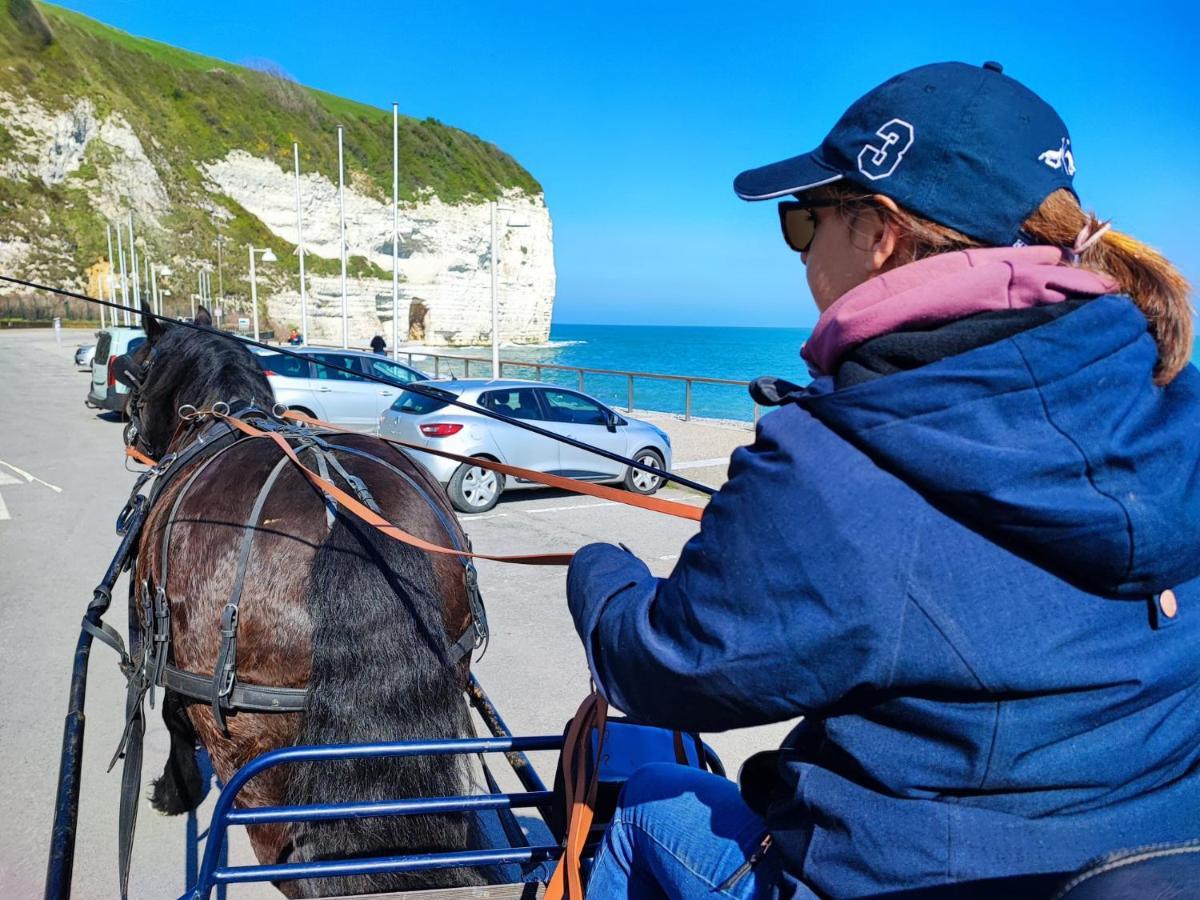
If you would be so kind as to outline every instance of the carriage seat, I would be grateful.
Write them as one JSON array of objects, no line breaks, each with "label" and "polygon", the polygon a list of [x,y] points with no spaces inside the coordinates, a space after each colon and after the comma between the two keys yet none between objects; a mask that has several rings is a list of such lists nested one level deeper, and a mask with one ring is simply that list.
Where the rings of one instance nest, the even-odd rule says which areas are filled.
[{"label": "carriage seat", "polygon": [[1200,896],[1200,838],[1172,844],[1158,844],[1113,852],[1090,863],[1067,881],[1054,896],[1053,900],[1163,900],[1180,900]]}]

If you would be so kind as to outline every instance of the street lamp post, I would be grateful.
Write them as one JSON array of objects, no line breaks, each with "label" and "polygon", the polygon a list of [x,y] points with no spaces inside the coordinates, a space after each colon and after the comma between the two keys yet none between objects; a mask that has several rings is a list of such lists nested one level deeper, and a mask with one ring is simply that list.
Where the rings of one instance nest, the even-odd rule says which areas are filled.
[{"label": "street lamp post", "polygon": [[223,236],[218,233],[216,240],[218,260],[217,261],[218,285],[218,297],[216,313],[219,322],[223,313],[223,309],[225,298],[223,287],[223,277],[222,248],[225,240]]},{"label": "street lamp post", "polygon": [[257,301],[255,255],[261,254],[263,263],[277,262],[277,258],[270,248],[257,249],[248,244],[253,324],[253,336],[255,341],[259,341],[259,319]]},{"label": "street lamp post", "polygon": [[[490,281],[491,318],[492,378],[500,378],[499,348],[500,342],[497,279],[497,212],[519,213],[517,209],[501,207],[493,200],[490,204],[490,238],[489,259]],[[515,216],[506,221],[506,228],[528,227],[529,223]]]},{"label": "street lamp post", "polygon": [[159,279],[164,279],[170,277],[172,273],[171,268],[167,265],[156,267],[152,267],[152,277],[154,284],[154,291],[156,299],[158,316],[164,315],[164,299],[169,292],[164,288],[159,285]]},{"label": "street lamp post", "polygon": [[303,344],[308,345],[308,319],[305,265],[305,252],[303,236],[303,222],[301,196],[301,187],[298,142],[294,142],[293,147],[296,192],[297,238],[297,252],[299,264],[300,295],[301,307],[301,339]]},{"label": "street lamp post", "polygon": [[130,263],[129,272],[132,282],[132,290],[135,309],[140,308],[141,300],[139,270],[134,236],[132,212],[128,212],[128,226]]},{"label": "street lamp post", "polygon": [[339,205],[341,280],[342,345],[343,350],[348,348],[348,315],[347,292],[347,246],[345,216],[344,171],[343,128],[340,125],[337,130],[339,178]]},{"label": "street lamp post", "polygon": [[399,171],[398,134],[398,103],[393,103],[393,191],[392,204],[393,220],[392,243],[392,316],[393,320],[392,335],[392,343],[393,359],[398,359],[399,330],[398,325],[399,291],[398,243],[399,227],[398,198]]},{"label": "street lamp post", "polygon": [[117,242],[120,267],[120,278],[122,298],[122,305],[124,309],[124,326],[130,327],[130,308],[129,288],[126,268],[125,255],[122,240],[120,225],[118,223],[117,232]]}]

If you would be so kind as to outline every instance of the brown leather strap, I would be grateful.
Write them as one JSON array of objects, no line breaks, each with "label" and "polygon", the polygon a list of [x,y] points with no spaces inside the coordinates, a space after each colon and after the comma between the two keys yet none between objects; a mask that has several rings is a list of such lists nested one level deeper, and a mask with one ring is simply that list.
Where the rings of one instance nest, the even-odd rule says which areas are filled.
[{"label": "brown leather strap", "polygon": [[509,563],[532,565],[568,565],[574,553],[567,553],[515,555],[495,555],[479,553],[434,544],[403,530],[366,506],[348,493],[304,466],[287,440],[277,432],[265,432],[236,417],[213,413],[247,436],[272,439],[307,479],[357,517],[390,537],[432,553],[462,557],[471,557]]},{"label": "brown leather strap", "polygon": [[[563,843],[563,852],[546,889],[543,900],[582,900],[584,893],[581,875],[581,860],[593,821],[598,782],[597,778],[607,719],[607,701],[594,689],[580,706],[572,721],[565,738],[562,754],[564,797],[568,813],[568,824]],[[597,733],[597,748],[590,773],[588,767],[590,737],[594,729]]]},{"label": "brown leather strap", "polygon": [[157,462],[140,451],[133,446],[127,445],[125,452],[127,456],[144,465],[151,467],[157,466]]},{"label": "brown leather strap", "polygon": [[[699,521],[704,513],[702,508],[653,496],[636,494],[603,485],[589,483],[566,477],[531,470],[477,457],[468,457],[438,449],[380,436],[387,443],[460,462],[576,493],[589,495],[627,505],[694,521]],[[290,410],[283,414],[283,418],[342,433],[353,434],[357,433],[309,416]]]}]

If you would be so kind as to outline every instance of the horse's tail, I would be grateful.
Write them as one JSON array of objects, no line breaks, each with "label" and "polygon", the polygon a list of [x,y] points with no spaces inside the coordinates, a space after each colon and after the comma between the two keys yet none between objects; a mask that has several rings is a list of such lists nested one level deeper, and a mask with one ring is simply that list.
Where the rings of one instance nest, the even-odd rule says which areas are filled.
[{"label": "horse's tail", "polygon": [[[313,623],[313,658],[308,701],[298,743],[317,744],[415,740],[460,737],[468,734],[471,726],[456,667],[449,662],[443,612],[431,561],[425,552],[389,538],[362,523],[340,514],[314,559],[308,604]],[[459,755],[310,763],[289,766],[288,800],[297,805],[462,794],[467,778],[466,762]],[[462,815],[384,817],[305,823],[293,826],[292,862],[468,848],[471,823]],[[445,870],[406,876],[378,875],[312,880],[301,887],[306,896],[356,894],[480,882],[471,871]]]}]

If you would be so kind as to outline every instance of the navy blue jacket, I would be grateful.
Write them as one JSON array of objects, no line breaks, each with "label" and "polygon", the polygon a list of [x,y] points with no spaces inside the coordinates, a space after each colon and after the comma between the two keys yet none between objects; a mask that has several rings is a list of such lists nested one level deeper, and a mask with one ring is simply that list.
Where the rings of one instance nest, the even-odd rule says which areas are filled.
[{"label": "navy blue jacket", "polygon": [[[576,556],[568,577],[569,602],[597,684],[615,706],[639,718],[678,728],[717,731],[803,717],[769,768],[767,790],[754,793],[785,859],[788,876],[833,897],[851,897],[1020,874],[1069,871],[1109,849],[1200,836],[1200,373],[1190,366],[1165,389],[1152,384],[1157,351],[1141,313],[1124,297],[1102,297],[1051,323],[928,365],[838,390],[823,378],[762,419],[754,444],[733,453],[728,482],[712,501],[669,578],[655,579],[640,560],[613,545],[589,545]],[[1175,616],[1164,615],[1161,590],[1177,598]]]}]

